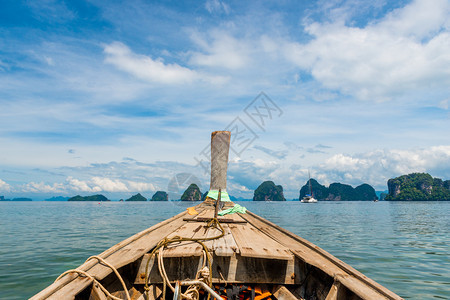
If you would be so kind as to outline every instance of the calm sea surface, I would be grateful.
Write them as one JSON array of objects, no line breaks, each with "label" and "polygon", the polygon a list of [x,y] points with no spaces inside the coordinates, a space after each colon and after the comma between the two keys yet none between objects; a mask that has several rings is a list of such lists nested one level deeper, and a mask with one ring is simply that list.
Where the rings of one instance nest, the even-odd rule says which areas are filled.
[{"label": "calm sea surface", "polygon": [[[297,202],[273,203],[239,202],[253,212],[277,224],[314,243],[406,299],[450,299],[450,202],[416,202],[412,203],[390,202],[353,202],[305,204]],[[170,202],[165,203],[145,202],[134,203],[114,202],[105,203],[65,202],[0,202],[0,299],[26,299],[52,283],[57,276],[66,270],[79,266],[89,256],[98,254],[124,239],[180,212],[193,203]]]}]

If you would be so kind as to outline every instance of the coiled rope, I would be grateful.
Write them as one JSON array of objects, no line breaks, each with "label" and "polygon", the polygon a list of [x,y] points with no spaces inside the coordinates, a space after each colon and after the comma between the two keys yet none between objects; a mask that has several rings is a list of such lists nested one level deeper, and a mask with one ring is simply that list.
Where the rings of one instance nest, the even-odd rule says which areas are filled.
[{"label": "coiled rope", "polygon": [[[122,300],[122,299],[112,295],[95,277],[86,272],[82,270],[77,269],[74,269],[66,271],[59,276],[55,281],[56,282],[67,274],[72,273],[76,273],[83,276],[87,277],[92,280],[93,280],[93,284],[95,284],[109,297],[110,297],[115,300]],[[98,256],[91,256],[84,262],[86,262],[92,259],[96,259],[98,260],[105,265],[112,269],[118,278],[122,285],[126,294],[127,300],[131,300],[127,287],[121,276],[115,267],[107,262],[102,258]]]},{"label": "coiled rope", "polygon": [[[149,266],[151,258],[156,254],[158,261],[158,266],[160,274],[163,279],[163,299],[165,299],[166,287],[167,285],[174,293],[175,290],[167,276],[163,262],[163,256],[164,248],[171,244],[187,241],[198,243],[202,246],[203,259],[202,268],[196,275],[196,279],[198,281],[200,274],[205,280],[207,276],[207,283],[210,288],[212,288],[212,282],[211,259],[207,246],[202,242],[218,239],[225,235],[225,231],[216,217],[214,217],[207,223],[207,227],[217,228],[221,232],[218,236],[206,238],[190,238],[175,236],[167,239],[167,237],[160,241],[150,254],[150,257],[148,258],[145,270],[145,285],[144,287],[146,295],[146,299],[149,300],[149,291],[150,289],[148,280],[149,278]],[[197,284],[188,287],[185,293],[180,294],[183,299],[193,300],[198,299],[199,295],[198,288],[199,288]],[[208,294],[208,300],[210,299],[210,294]],[[207,273],[205,269],[207,263]]]},{"label": "coiled rope", "polygon": [[[170,238],[167,237],[160,241],[152,251],[146,265],[145,274],[145,287],[146,299],[149,300],[149,291],[150,289],[148,284],[149,272],[149,263],[154,254],[158,256],[158,267],[163,280],[163,300],[165,297],[167,284],[172,291],[175,292],[175,288],[171,284],[164,267],[163,256],[164,248],[170,244],[188,241],[199,243],[202,247],[202,251],[203,257],[201,270],[196,275],[196,282],[188,287],[185,293],[181,293],[182,299],[193,300],[199,299],[199,286],[202,285],[201,282],[208,285],[212,290],[212,282],[211,259],[207,246],[202,242],[218,239],[224,236],[225,232],[216,216],[207,223],[207,227],[217,228],[221,232],[218,236],[206,238],[189,238],[177,236]],[[96,278],[85,271],[78,269],[72,269],[66,271],[59,276],[55,281],[56,282],[69,273],[76,273],[92,280],[94,284],[98,286],[106,295],[114,300],[124,300],[111,294]],[[126,294],[126,300],[132,300],[125,283],[116,268],[99,256],[91,256],[84,262],[86,262],[92,259],[96,259],[103,264],[111,268],[118,278],[122,285]],[[209,300],[211,295],[208,292],[208,300]],[[207,283],[203,282],[207,279]]]}]

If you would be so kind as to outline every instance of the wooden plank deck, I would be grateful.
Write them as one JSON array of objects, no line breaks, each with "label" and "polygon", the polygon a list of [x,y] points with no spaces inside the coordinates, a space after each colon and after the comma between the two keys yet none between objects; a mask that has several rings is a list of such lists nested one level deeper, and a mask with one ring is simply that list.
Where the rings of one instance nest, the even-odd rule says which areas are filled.
[{"label": "wooden plank deck", "polygon": [[[154,247],[162,239],[169,234],[186,223],[182,219],[189,214],[185,211],[173,217],[157,224],[117,244],[99,255],[101,257],[117,268],[121,267],[138,259]],[[92,282],[89,279],[72,274],[68,274],[42,291],[31,298],[31,300],[44,299],[72,299],[78,293],[88,286]],[[98,279],[103,279],[113,271],[109,267],[101,265],[98,261],[94,259],[85,263],[78,268],[94,276]],[[199,212],[203,211],[204,207],[199,204],[196,208]]]},{"label": "wooden plank deck", "polygon": [[214,241],[213,245],[213,249],[216,255],[219,256],[230,257],[236,254],[240,254],[239,249],[233,236],[231,230],[229,226],[229,224],[222,224],[225,234],[221,239],[215,240]]},{"label": "wooden plank deck", "polygon": [[293,259],[293,254],[289,249],[262,232],[250,223],[245,224],[230,224],[229,227],[239,249],[240,255],[246,257],[264,258],[273,259],[289,260]]},{"label": "wooden plank deck", "polygon": [[296,257],[309,264],[316,267],[334,278],[341,283],[347,288],[363,299],[394,299],[401,300],[402,298],[386,288],[369,278],[350,266],[338,259],[319,247],[279,226],[255,214],[249,212],[242,217],[258,228],[267,235],[281,244],[289,247]]},{"label": "wooden plank deck", "polygon": [[[297,279],[291,278],[291,274],[297,273],[293,262],[300,260],[323,271],[334,279],[337,287],[340,283],[363,299],[401,299],[401,298],[313,244],[266,220],[248,211],[248,214],[234,214],[223,216],[239,223],[225,223],[221,224],[225,232],[224,236],[219,239],[205,242],[207,248],[217,256],[218,262],[223,260],[224,266],[223,270],[227,270],[227,280],[234,282],[258,282],[287,283],[293,284]],[[144,256],[143,263],[148,257],[148,252],[163,238],[177,236],[200,239],[216,236],[221,233],[218,229],[206,227],[206,222],[185,221],[184,218],[213,218],[214,208],[210,203],[202,203],[195,207],[199,214],[195,216],[191,216],[184,212],[158,224],[120,243],[100,254],[106,261],[119,268]],[[169,246],[164,252],[168,269],[178,270],[178,264],[182,259],[187,268],[179,270],[180,274],[170,274],[171,278],[179,278],[196,272],[191,272],[190,265],[199,265],[202,248],[200,244],[191,241]],[[30,299],[71,299],[90,284],[91,280],[72,274],[66,276]],[[79,267],[99,279],[104,278],[113,271],[93,260],[86,263]],[[275,276],[269,272],[261,277],[266,269],[264,261],[271,262],[277,260],[282,260],[286,270]],[[159,280],[156,268],[151,275],[151,280]],[[259,268],[257,274],[251,273],[255,266]],[[135,283],[141,283],[142,279],[137,278]]]}]

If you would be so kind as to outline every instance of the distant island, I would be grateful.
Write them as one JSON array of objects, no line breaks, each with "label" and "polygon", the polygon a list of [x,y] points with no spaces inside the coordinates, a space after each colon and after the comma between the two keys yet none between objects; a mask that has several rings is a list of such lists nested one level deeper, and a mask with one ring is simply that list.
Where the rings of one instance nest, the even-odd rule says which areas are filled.
[{"label": "distant island", "polygon": [[98,201],[96,202],[111,201],[108,199],[104,196],[100,194],[99,195],[85,196],[84,197],[79,195],[69,198],[68,201]]},{"label": "distant island", "polygon": [[33,201],[32,199],[28,198],[21,197],[17,198],[9,199],[5,199],[4,196],[0,196],[0,201]]},{"label": "distant island", "polygon": [[[354,188],[350,185],[338,183],[332,183],[328,188],[323,185],[319,184],[315,179],[311,179],[311,185],[314,198],[320,201],[373,201],[378,199],[378,198],[373,187],[368,184],[362,184]],[[300,189],[299,201],[306,195],[310,193],[309,188],[308,182]]]},{"label": "distant island", "polygon": [[147,199],[139,193],[133,196],[128,199],[124,200],[127,201],[147,201]]},{"label": "distant island", "polygon": [[429,173],[411,173],[413,174],[404,175],[388,180],[388,189],[389,193],[384,199],[388,201],[450,201],[450,180],[444,180],[437,178],[433,178]]},{"label": "distant island", "polygon": [[202,197],[202,193],[200,191],[199,187],[195,184],[193,183],[187,188],[181,197],[181,200],[184,201],[200,201]]},{"label": "distant island", "polygon": [[71,197],[56,196],[54,197],[52,197],[48,199],[43,200],[45,201],[66,201]]},{"label": "distant island", "polygon": [[229,195],[230,200],[234,202],[239,201],[251,201],[254,199],[246,199],[242,197],[237,197]]},{"label": "distant island", "polygon": [[[376,192],[371,185],[364,183],[354,188],[351,185],[339,183],[333,183],[326,187],[313,178],[310,179],[313,196],[320,201],[374,201],[378,199],[388,201],[450,201],[450,180],[443,180],[439,178],[433,178],[429,173],[413,173],[389,179],[387,182],[388,190]],[[286,201],[283,192],[283,186],[277,185],[272,181],[264,181],[258,186],[254,192],[253,199],[246,199],[229,195],[231,201]],[[43,201],[95,201],[99,202],[108,201],[112,201],[103,195],[97,194],[98,195],[84,196],[79,195],[72,197],[55,196]],[[183,192],[180,201],[200,201],[205,199],[208,191],[202,194],[199,187],[193,183]],[[164,191],[157,191],[149,200],[139,193],[124,201],[169,201],[168,193]],[[308,181],[300,188],[298,201],[301,200],[305,195],[310,193]],[[0,201],[14,201],[18,202],[29,201],[34,201],[30,198],[20,197],[6,200],[5,196],[0,196]]]},{"label": "distant island", "polygon": [[151,201],[168,201],[168,196],[167,192],[163,191],[158,191],[152,196]]},{"label": "distant island", "polygon": [[283,193],[283,187],[280,185],[275,185],[273,181],[265,181],[255,190],[254,194],[253,201],[286,201],[286,200]]}]

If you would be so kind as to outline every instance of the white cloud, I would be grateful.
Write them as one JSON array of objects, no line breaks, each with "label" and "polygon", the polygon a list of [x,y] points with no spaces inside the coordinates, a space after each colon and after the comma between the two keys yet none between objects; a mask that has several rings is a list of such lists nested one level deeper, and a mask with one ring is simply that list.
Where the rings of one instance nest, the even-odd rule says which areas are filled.
[{"label": "white cloud", "polygon": [[387,179],[405,174],[416,172],[428,172],[434,176],[446,179],[450,179],[450,146],[436,146],[425,149],[417,149],[403,150],[399,149],[385,150],[377,150],[359,154],[336,154],[327,159],[324,164],[321,164],[316,171],[322,174],[322,179],[329,183],[340,180],[344,183],[358,184],[364,182],[377,186],[386,186]]},{"label": "white cloud", "polygon": [[119,42],[114,42],[104,47],[104,51],[106,55],[105,61],[115,66],[121,70],[130,73],[140,79],[151,82],[170,84],[173,83],[188,83],[199,79],[199,75],[194,71],[176,64],[165,64],[162,59],[157,59],[155,60],[147,56],[135,54],[125,45]]},{"label": "white cloud", "polygon": [[119,69],[149,83],[164,84],[188,84],[196,82],[203,82],[213,84],[222,84],[228,80],[226,77],[211,74],[207,74],[193,70],[175,63],[170,64],[164,63],[163,58],[153,59],[148,56],[133,53],[129,47],[119,42],[114,42],[103,47],[106,55],[105,62],[113,65]]},{"label": "white cloud", "polygon": [[227,185],[227,191],[231,193],[236,192],[251,192],[251,190],[247,187],[238,183],[234,182],[229,182]]},{"label": "white cloud", "polygon": [[110,192],[114,193],[129,192],[155,191],[156,189],[152,183],[143,182],[127,180],[122,180],[96,176],[86,181],[76,179],[69,176],[66,181],[67,184],[65,188],[67,191],[94,192]]},{"label": "white cloud", "polygon": [[207,0],[205,4],[205,6],[206,10],[210,13],[220,13],[225,12],[223,13],[227,14],[230,12],[230,8],[229,7],[224,1],[216,0]]},{"label": "white cloud", "polygon": [[45,56],[43,58],[46,63],[50,66],[55,66],[55,62],[54,61],[51,57]]},{"label": "white cloud", "polygon": [[396,34],[400,37],[405,36],[411,36],[419,40],[421,40],[434,35],[443,27],[450,25],[448,19],[450,12],[450,2],[447,0],[435,0],[431,2],[427,0],[415,0],[401,9],[397,9],[387,15],[381,23],[377,25],[378,29],[388,32],[390,34]]},{"label": "white cloud", "polygon": [[240,69],[246,66],[250,60],[249,56],[251,47],[250,48],[246,39],[238,39],[231,35],[227,32],[222,30],[211,30],[208,35],[213,40],[209,43],[208,38],[197,33],[191,35],[192,40],[204,51],[202,52],[193,52],[190,59],[190,63],[198,66],[215,67],[226,69],[235,70]]},{"label": "white cloud", "polygon": [[343,22],[330,23],[312,23],[306,26],[306,31],[314,38],[306,44],[294,43],[288,44],[284,50],[287,58],[303,69],[310,71],[315,78],[328,88],[337,90],[361,99],[380,100],[385,100],[409,90],[418,90],[432,86],[444,89],[450,84],[450,35],[448,18],[450,5],[448,1],[436,1],[432,4],[428,1],[415,1],[401,9],[396,10],[379,21],[368,25],[364,28],[350,27]]},{"label": "white cloud", "polygon": [[444,99],[446,100],[442,100],[439,104],[438,107],[443,109],[448,110],[449,108],[450,99]]},{"label": "white cloud", "polygon": [[0,191],[4,191],[9,192],[11,188],[9,184],[8,184],[4,181],[0,179]]},{"label": "white cloud", "polygon": [[0,60],[0,71],[6,71],[10,68],[9,67],[7,64]]},{"label": "white cloud", "polygon": [[21,191],[21,192],[40,193],[60,193],[64,191],[64,185],[60,183],[55,183],[51,185],[50,184],[46,184],[42,182],[37,183],[35,182],[31,182],[22,186]]},{"label": "white cloud", "polygon": [[52,0],[42,0],[37,2],[35,1],[26,1],[26,5],[30,7],[33,14],[35,18],[39,19],[40,21],[44,20],[48,22],[55,23],[64,23],[68,21],[72,20],[76,17],[76,13],[72,12],[65,4],[66,3],[58,1]]},{"label": "white cloud", "polygon": [[107,178],[97,177],[93,177],[91,180],[94,192],[95,191],[117,192],[124,192],[129,191],[129,190],[125,183],[124,183],[119,180],[115,180]]},{"label": "white cloud", "polygon": [[[252,152],[249,158],[241,158],[230,161],[228,168],[228,189],[231,195],[238,197],[252,198],[254,189],[265,180],[271,180],[283,186],[286,198],[290,199],[298,196],[298,192],[302,185],[306,183],[309,170],[312,177],[318,180],[321,184],[328,185],[334,182],[339,182],[356,186],[366,182],[379,190],[386,190],[387,179],[414,172],[429,172],[432,176],[450,180],[450,146],[443,145],[421,149],[382,149],[360,153],[350,154],[337,153],[324,158],[324,163],[305,165],[310,156],[304,160],[294,157],[299,152],[291,153],[284,159],[272,160],[254,158]],[[15,187],[11,187],[0,179],[0,190],[27,193],[47,193],[72,195],[78,193],[122,193],[153,192],[157,190],[167,190],[170,179],[178,173],[186,171],[198,177],[203,186],[207,187],[208,179],[201,168],[172,162],[160,162],[149,164],[127,159],[123,162],[113,162],[106,164],[98,164],[82,168],[68,168],[67,171],[76,174],[108,174],[108,176],[94,176],[87,179],[82,179],[69,176],[64,183],[53,183],[31,182]],[[163,178],[158,174],[167,174]]]},{"label": "white cloud", "polygon": [[445,180],[450,179],[450,146],[436,146],[424,149],[382,149],[360,153],[350,154],[338,153],[330,156],[321,164],[315,164],[309,165],[292,163],[298,159],[290,157],[285,160],[274,161],[270,162],[257,159],[230,162],[229,167],[228,186],[232,196],[252,198],[254,189],[265,180],[271,180],[283,186],[285,195],[288,199],[297,197],[300,189],[307,181],[309,172],[314,179],[327,186],[334,182],[349,184],[355,187],[363,183],[371,184],[376,190],[387,190],[387,180],[398,176],[415,172],[427,172],[434,176]]},{"label": "white cloud", "polygon": [[155,186],[151,183],[141,182],[127,181],[127,184],[129,188],[129,190],[133,191],[137,191],[141,192],[146,191],[156,191],[156,190]]},{"label": "white cloud", "polygon": [[93,191],[91,187],[85,182],[77,179],[75,178],[69,177],[65,180],[68,184],[68,189],[71,190],[85,192],[91,192]]}]

